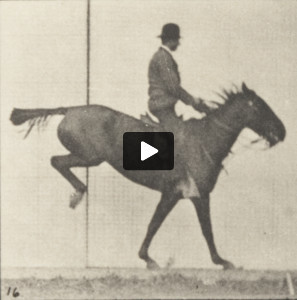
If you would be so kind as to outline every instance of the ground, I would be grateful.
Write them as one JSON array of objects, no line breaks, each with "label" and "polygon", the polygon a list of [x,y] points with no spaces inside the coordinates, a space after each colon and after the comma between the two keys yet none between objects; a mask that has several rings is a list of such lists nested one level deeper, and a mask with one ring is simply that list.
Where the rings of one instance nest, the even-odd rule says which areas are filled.
[{"label": "ground", "polygon": [[[53,269],[41,268],[29,269],[15,268],[2,270],[1,299],[88,299],[159,298],[192,298],[213,299],[217,298],[256,299],[297,299],[297,295],[293,296],[288,286],[288,273],[292,280],[293,290],[297,291],[297,271],[274,271],[236,270],[232,271],[189,269],[175,269],[156,271],[150,271],[143,269],[103,269],[99,268],[77,269]],[[12,293],[15,287],[20,295],[16,298],[13,298]],[[6,294],[11,286],[10,295]]]}]

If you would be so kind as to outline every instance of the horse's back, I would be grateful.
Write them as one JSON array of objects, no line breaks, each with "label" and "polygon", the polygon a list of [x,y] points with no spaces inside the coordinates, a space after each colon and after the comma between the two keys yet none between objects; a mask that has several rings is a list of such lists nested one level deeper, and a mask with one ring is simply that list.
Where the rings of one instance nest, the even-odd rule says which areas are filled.
[{"label": "horse's back", "polygon": [[90,105],[88,106],[78,106],[69,108],[58,128],[58,136],[63,145],[69,144],[69,140],[74,141],[72,144],[88,145],[90,147],[94,148],[96,152],[103,152],[107,153],[111,151],[115,151],[121,153],[123,136],[125,132],[153,131],[154,130],[141,121],[133,117],[107,107],[100,105]]},{"label": "horse's back", "polygon": [[90,105],[88,106],[78,106],[69,108],[67,112],[63,121],[62,127],[66,130],[71,130],[75,129],[80,130],[81,128],[88,129],[88,127],[93,126],[97,127],[104,124],[104,128],[109,130],[111,128],[118,125],[119,122],[122,126],[130,128],[136,125],[141,127],[142,122],[139,120],[133,117],[102,105]]}]

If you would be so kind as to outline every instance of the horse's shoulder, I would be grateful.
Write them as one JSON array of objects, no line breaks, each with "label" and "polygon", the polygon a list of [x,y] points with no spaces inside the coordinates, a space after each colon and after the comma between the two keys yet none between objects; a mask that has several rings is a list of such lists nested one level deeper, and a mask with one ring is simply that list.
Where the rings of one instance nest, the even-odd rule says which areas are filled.
[{"label": "horse's shoulder", "polygon": [[185,126],[186,134],[191,135],[191,136],[194,135],[200,139],[205,135],[206,123],[206,117],[200,119],[192,118],[184,122]]}]

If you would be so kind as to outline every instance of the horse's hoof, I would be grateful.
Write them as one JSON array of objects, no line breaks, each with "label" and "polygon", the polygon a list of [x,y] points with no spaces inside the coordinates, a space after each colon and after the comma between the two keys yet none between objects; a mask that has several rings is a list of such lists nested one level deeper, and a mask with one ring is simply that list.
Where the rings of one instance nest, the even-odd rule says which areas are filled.
[{"label": "horse's hoof", "polygon": [[153,260],[149,260],[147,263],[147,269],[150,270],[160,270],[160,266]]},{"label": "horse's hoof", "polygon": [[70,208],[75,209],[77,205],[81,202],[84,193],[80,192],[81,191],[77,191],[71,195],[70,198]]},{"label": "horse's hoof", "polygon": [[224,261],[223,268],[225,270],[233,270],[237,268],[231,263],[232,262],[227,261],[225,263]]}]

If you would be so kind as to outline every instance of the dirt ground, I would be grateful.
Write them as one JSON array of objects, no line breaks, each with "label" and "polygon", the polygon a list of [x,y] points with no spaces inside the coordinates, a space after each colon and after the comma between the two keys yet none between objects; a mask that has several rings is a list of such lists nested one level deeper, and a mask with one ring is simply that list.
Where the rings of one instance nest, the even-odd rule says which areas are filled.
[{"label": "dirt ground", "polygon": [[[2,270],[1,279],[1,299],[94,299],[127,299],[162,298],[179,299],[183,298],[210,299],[223,298],[252,299],[297,299],[297,296],[290,296],[286,275],[287,271],[256,271],[240,270],[230,271],[187,269],[174,269],[155,272],[139,269],[54,269],[26,269]],[[297,271],[291,271],[290,273],[295,293],[297,289]],[[13,297],[12,292],[16,288],[15,292],[19,293],[19,297]],[[7,295],[9,287],[11,295]]]}]

